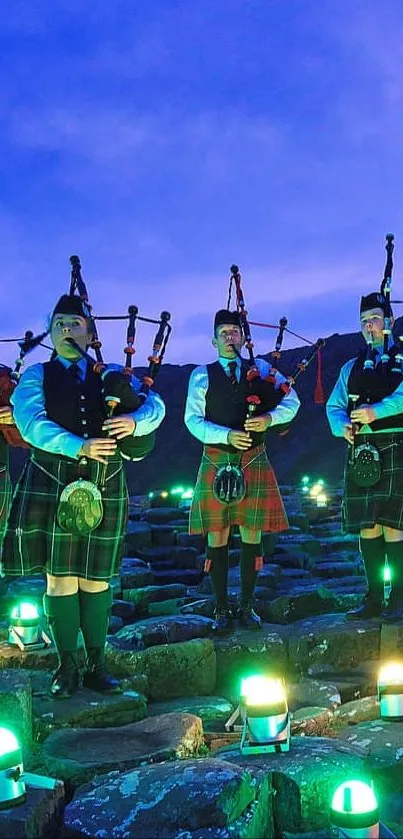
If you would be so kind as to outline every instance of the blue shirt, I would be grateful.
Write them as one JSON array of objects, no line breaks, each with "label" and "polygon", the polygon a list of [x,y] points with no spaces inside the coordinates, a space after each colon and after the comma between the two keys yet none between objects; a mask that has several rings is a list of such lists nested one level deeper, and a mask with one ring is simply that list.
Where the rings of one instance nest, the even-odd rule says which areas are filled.
[{"label": "blue shirt", "polygon": [[[11,398],[14,420],[23,438],[31,445],[56,455],[62,455],[69,458],[76,459],[83,444],[83,439],[61,427],[47,416],[43,386],[43,363],[36,363],[26,369],[13,393]],[[136,421],[134,436],[143,436],[155,430],[161,423],[165,415],[165,406],[160,396],[151,390],[144,403],[140,408],[130,415]],[[137,377],[132,376],[132,388],[138,393],[143,385]],[[83,358],[78,363],[81,373],[85,376],[87,361]],[[106,369],[124,371],[120,365],[109,364]],[[65,367],[69,367],[72,362],[57,356],[57,358]]]},{"label": "blue shirt", "polygon": [[[343,437],[344,428],[346,424],[350,424],[351,420],[347,412],[348,406],[348,382],[351,371],[357,359],[353,358],[346,362],[342,367],[339,376],[326,404],[326,411],[332,434],[337,437]],[[403,412],[403,380],[393,393],[370,406],[374,411],[376,419],[382,419]],[[364,425],[360,428],[359,433],[381,433],[381,431],[372,431],[371,425]],[[376,348],[376,355],[375,364],[379,361],[384,348]]]},{"label": "blue shirt", "polygon": [[[185,423],[190,433],[204,444],[209,445],[227,444],[229,432],[233,429],[212,422],[205,419],[206,401],[206,395],[208,387],[208,374],[206,364],[194,369],[190,377],[185,412]],[[288,394],[284,396],[279,405],[269,412],[272,419],[271,426],[289,422],[296,414],[300,406],[300,400],[292,387]],[[268,376],[272,366],[266,361],[257,357],[256,365],[262,377]],[[277,386],[286,381],[286,378],[276,370],[275,381]],[[219,357],[218,361],[225,369],[232,360]],[[236,374],[239,382],[241,367],[241,360],[237,358],[237,367]]]}]

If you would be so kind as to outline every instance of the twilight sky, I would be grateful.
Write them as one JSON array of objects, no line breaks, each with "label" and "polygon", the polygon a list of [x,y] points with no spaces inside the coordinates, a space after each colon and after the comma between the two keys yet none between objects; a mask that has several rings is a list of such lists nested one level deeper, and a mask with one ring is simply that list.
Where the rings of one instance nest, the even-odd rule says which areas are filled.
[{"label": "twilight sky", "polygon": [[[174,331],[165,360],[174,364],[212,360],[211,325],[213,310],[226,305],[229,265],[239,264],[251,319],[275,322],[285,314],[292,329],[310,338],[357,329],[358,295],[379,287],[385,264],[384,239],[390,230],[396,237],[393,296],[403,299],[403,155],[403,3],[397,0],[232,0],[14,0],[2,14],[0,172],[0,244],[2,279],[0,294],[0,338],[20,335],[28,328],[40,332],[56,299],[69,288],[69,255],[79,254],[95,314],[124,313],[133,302],[144,316],[158,316],[162,309],[171,310]],[[123,362],[124,328],[101,324],[105,359]],[[137,363],[145,363],[154,332],[148,327],[138,328]],[[275,340],[271,331],[254,329],[255,352],[268,352]],[[16,356],[15,346],[0,345],[0,360],[10,364]],[[40,350],[29,358],[32,362],[48,356]],[[296,345],[287,338],[283,347]]]}]

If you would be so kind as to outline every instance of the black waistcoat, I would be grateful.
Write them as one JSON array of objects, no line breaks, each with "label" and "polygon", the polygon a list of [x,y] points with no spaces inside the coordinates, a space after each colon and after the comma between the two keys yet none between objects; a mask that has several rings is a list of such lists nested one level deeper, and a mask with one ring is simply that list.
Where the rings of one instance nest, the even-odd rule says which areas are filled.
[{"label": "black waistcoat", "polygon": [[[390,358],[385,373],[382,372],[382,366],[380,361],[374,371],[363,371],[363,367],[366,356],[366,352],[361,353],[356,360],[351,370],[348,381],[348,393],[360,395],[357,404],[374,404],[393,393],[402,381],[402,374],[398,372],[392,372],[392,368],[395,364],[395,357],[400,349],[394,344],[389,351]],[[376,420],[370,425],[373,431],[386,430],[390,428],[403,428],[403,413],[398,413],[383,419]]]},{"label": "black waistcoat", "polygon": [[44,373],[43,384],[47,417],[67,430],[80,437],[92,438],[105,436],[102,430],[102,424],[106,416],[106,412],[102,392],[102,382],[100,376],[94,372],[88,363],[86,377],[83,382],[77,382],[60,361],[56,360],[43,363]]},{"label": "black waistcoat", "polygon": [[[251,389],[246,377],[246,371],[244,366],[241,367],[241,377],[237,389],[234,388],[219,361],[207,365],[208,387],[206,394],[206,408],[205,419],[214,423],[236,430],[244,430],[244,425],[247,414],[247,406],[246,397],[251,394]],[[256,446],[264,442],[265,432],[254,433],[252,435],[252,447]],[[232,445],[220,444],[216,446],[222,450],[237,451]]]}]

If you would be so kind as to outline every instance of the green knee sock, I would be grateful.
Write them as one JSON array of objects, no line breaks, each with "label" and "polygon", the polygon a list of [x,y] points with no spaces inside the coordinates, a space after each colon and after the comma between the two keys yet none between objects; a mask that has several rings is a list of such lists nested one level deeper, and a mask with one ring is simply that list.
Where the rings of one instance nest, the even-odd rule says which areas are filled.
[{"label": "green knee sock", "polygon": [[360,537],[359,543],[361,555],[362,555],[367,581],[369,594],[376,599],[383,600],[383,576],[385,561],[385,553],[386,547],[383,535],[372,539]]},{"label": "green knee sock", "polygon": [[227,601],[228,570],[229,566],[228,545],[218,547],[212,547],[208,546],[206,554],[208,560],[211,564],[210,573],[213,591],[218,606],[226,605]]},{"label": "green knee sock", "polygon": [[396,594],[403,595],[403,541],[398,542],[386,542],[385,545],[386,553],[391,574],[391,581],[392,593]]},{"label": "green knee sock", "polygon": [[241,578],[241,605],[246,605],[252,599],[258,574],[257,562],[257,558],[261,559],[262,553],[262,548],[261,543],[244,543],[242,540],[241,545],[240,574]]},{"label": "green knee sock", "polygon": [[91,593],[81,590],[79,592],[80,620],[80,624],[86,651],[88,657],[90,650],[99,649],[103,652],[107,634],[110,611],[113,599],[110,587],[100,592]]},{"label": "green knee sock", "polygon": [[45,594],[43,598],[44,613],[48,619],[49,624],[60,661],[64,652],[69,652],[74,654],[77,649],[78,634],[80,624],[79,601],[78,593],[62,596],[56,596]]}]

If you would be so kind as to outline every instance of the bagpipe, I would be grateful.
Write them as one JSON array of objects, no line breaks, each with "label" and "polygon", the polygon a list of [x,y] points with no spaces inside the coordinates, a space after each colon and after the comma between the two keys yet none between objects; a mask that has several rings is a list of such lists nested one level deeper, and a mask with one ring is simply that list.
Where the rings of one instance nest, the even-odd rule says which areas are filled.
[{"label": "bagpipe", "polygon": [[[80,258],[74,254],[70,259],[71,268],[70,295],[77,293],[85,307],[92,337],[89,347],[95,352],[95,359],[72,339],[67,339],[93,368],[94,372],[100,375],[108,416],[130,413],[134,412],[143,405],[154,383],[164,357],[168,340],[172,330],[170,323],[171,314],[167,311],[162,311],[159,319],[145,317],[139,315],[137,306],[133,305],[128,306],[128,315],[94,316],[88,296],[87,288],[82,276]],[[107,363],[103,359],[101,350],[102,344],[99,337],[96,324],[96,320],[128,320],[125,349],[124,347],[125,361],[123,371],[109,370]],[[158,325],[158,329],[153,342],[151,353],[148,357],[149,366],[141,384],[140,392],[135,392],[131,385],[131,378],[133,374],[132,361],[136,351],[135,344],[137,320]],[[142,436],[129,436],[119,441],[119,449],[125,458],[132,460],[140,460],[152,451],[155,445],[156,433],[152,432]]]},{"label": "bagpipe", "polygon": [[[136,305],[129,306],[127,315],[94,316],[88,296],[87,288],[82,276],[80,258],[75,255],[70,257],[71,273],[69,295],[77,294],[83,305],[89,325],[91,337],[89,348],[94,351],[95,358],[76,344],[73,339],[69,340],[100,376],[108,416],[135,412],[146,400],[161,366],[165,353],[168,340],[172,330],[169,311],[162,311],[159,319],[140,316]],[[125,349],[125,363],[122,371],[109,370],[107,364],[103,359],[101,350],[102,344],[99,337],[96,324],[97,320],[128,320]],[[49,333],[49,329],[35,337],[32,332],[26,332],[24,339],[1,339],[6,342],[17,342],[20,348],[20,353],[13,370],[5,365],[0,365],[0,407],[10,405],[10,397],[19,381],[25,356],[39,345],[46,346],[41,342]],[[158,325],[148,360],[148,368],[142,380],[140,391],[136,393],[130,384],[133,373],[132,362],[135,351],[136,328],[137,320]],[[131,460],[141,460],[155,447],[155,432],[141,436],[129,436],[119,441],[119,448],[124,457]],[[29,447],[28,443],[23,440],[15,424],[10,424],[9,418],[0,419],[0,431],[11,446]]]},{"label": "bagpipe", "polygon": [[[27,330],[23,339],[3,339],[8,342],[16,342],[20,348],[20,352],[15,364],[14,369],[0,363],[0,407],[11,406],[11,396],[15,388],[18,384],[22,372],[22,368],[26,355],[40,345],[48,333],[47,331],[35,336],[32,331]],[[0,417],[0,432],[3,436],[5,440],[10,446],[28,448],[30,445],[23,440],[18,429],[13,421],[8,417]]]},{"label": "bagpipe", "polygon": [[[280,404],[283,399],[290,391],[297,379],[301,375],[316,356],[318,361],[318,376],[315,391],[315,404],[324,404],[324,395],[321,380],[321,357],[320,352],[325,343],[321,337],[316,342],[312,342],[292,331],[288,328],[288,321],[286,317],[281,318],[278,325],[249,321],[241,283],[241,276],[238,266],[234,264],[230,268],[230,273],[227,309],[231,306],[232,290],[235,286],[235,301],[240,320],[245,346],[248,352],[246,378],[250,387],[250,393],[246,398],[248,416],[268,413]],[[298,362],[291,374],[285,376],[285,381],[277,385],[276,380],[276,368],[272,366],[267,376],[262,377],[256,364],[253,349],[254,345],[251,336],[250,325],[278,330],[274,349],[271,353],[272,358],[277,361],[281,356],[281,349],[285,331],[312,345],[304,359]],[[275,424],[272,430],[281,435],[287,433],[291,423]],[[245,360],[234,346],[235,351],[244,364]]]}]

